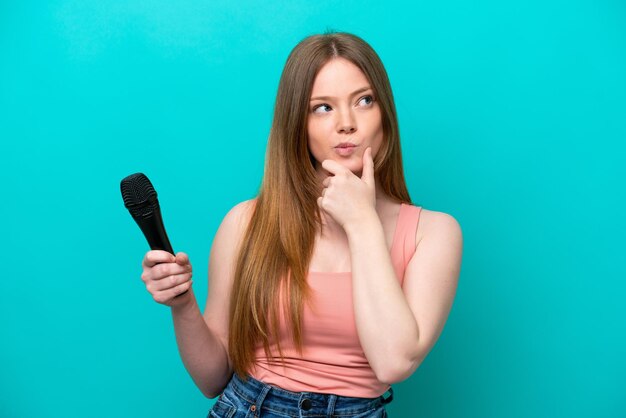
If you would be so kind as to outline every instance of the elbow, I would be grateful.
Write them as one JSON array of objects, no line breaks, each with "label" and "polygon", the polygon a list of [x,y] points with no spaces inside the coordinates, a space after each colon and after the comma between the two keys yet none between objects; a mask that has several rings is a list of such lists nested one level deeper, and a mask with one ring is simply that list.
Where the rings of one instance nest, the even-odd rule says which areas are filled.
[{"label": "elbow", "polygon": [[219,392],[205,388],[206,389],[201,389],[202,394],[207,398],[209,399],[213,399],[217,397],[222,393],[220,392]]},{"label": "elbow", "polygon": [[200,390],[205,397],[209,399],[214,399],[221,395],[224,390],[224,388],[220,388],[212,387],[205,386],[205,387],[200,388]]},{"label": "elbow", "polygon": [[214,399],[221,395],[230,380],[230,376],[227,379],[221,382],[221,384],[215,380],[212,384],[208,384],[204,381],[200,385],[196,380],[196,385],[202,394],[206,397],[210,399]]},{"label": "elbow", "polygon": [[197,386],[205,397],[209,399],[213,399],[221,395],[232,378],[233,372],[229,361],[228,363],[228,369],[224,371],[220,378],[218,378],[213,374],[203,375],[203,377],[192,376],[193,379]]},{"label": "elbow", "polygon": [[414,360],[400,361],[395,364],[387,363],[381,368],[374,371],[377,379],[381,382],[389,385],[401,382],[410,377],[419,366],[421,362],[418,358]]}]

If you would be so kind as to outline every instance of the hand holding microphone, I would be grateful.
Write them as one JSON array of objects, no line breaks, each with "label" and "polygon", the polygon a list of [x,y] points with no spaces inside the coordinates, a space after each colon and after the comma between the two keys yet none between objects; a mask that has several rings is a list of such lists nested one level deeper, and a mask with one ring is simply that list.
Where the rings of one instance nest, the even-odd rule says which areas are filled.
[{"label": "hand holding microphone", "polygon": [[152,250],[146,253],[142,263],[143,271],[141,278],[147,289],[158,303],[170,306],[176,306],[186,303],[189,297],[187,292],[191,286],[192,268],[187,255],[181,252],[175,255],[164,228],[156,191],[147,177],[140,172],[126,177],[121,182],[121,191],[125,206],[144,234]]},{"label": "hand holding microphone", "polygon": [[141,278],[144,283],[156,302],[172,307],[186,303],[185,296],[178,296],[186,293],[191,286],[192,282],[192,267],[189,261],[187,254],[180,252],[175,256],[165,251],[159,250],[153,250],[146,253],[142,263],[143,271]]}]

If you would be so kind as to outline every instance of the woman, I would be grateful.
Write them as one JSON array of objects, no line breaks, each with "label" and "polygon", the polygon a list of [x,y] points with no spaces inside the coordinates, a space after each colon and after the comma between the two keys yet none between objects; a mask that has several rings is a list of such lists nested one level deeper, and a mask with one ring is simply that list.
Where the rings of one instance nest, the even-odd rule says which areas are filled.
[{"label": "woman", "polygon": [[307,37],[294,48],[287,61],[279,85],[272,127],[269,138],[263,182],[258,198],[238,204],[226,215],[215,236],[209,263],[209,292],[203,316],[191,288],[192,267],[184,252],[174,256],[162,251],[149,251],[144,258],[142,279],[157,302],[171,306],[178,346],[184,363],[198,387],[209,399],[221,395],[208,415],[217,417],[230,416],[294,417],[306,415],[368,417],[387,416],[384,407],[392,398],[391,384],[405,380],[416,370],[439,337],[452,305],[460,269],[462,242],[461,228],[452,216],[411,205],[403,174],[395,107],[388,78],[379,57],[364,40],[342,32]]}]

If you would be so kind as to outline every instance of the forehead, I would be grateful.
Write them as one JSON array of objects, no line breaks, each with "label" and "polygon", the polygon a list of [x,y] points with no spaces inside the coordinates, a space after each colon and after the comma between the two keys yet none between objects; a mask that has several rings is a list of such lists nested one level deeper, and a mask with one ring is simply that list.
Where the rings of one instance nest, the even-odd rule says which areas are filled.
[{"label": "forehead", "polygon": [[321,67],[314,81],[312,91],[312,96],[321,95],[329,95],[336,96],[347,95],[353,92],[356,88],[360,88],[369,85],[367,78],[363,72],[353,63],[343,58],[333,58]]}]

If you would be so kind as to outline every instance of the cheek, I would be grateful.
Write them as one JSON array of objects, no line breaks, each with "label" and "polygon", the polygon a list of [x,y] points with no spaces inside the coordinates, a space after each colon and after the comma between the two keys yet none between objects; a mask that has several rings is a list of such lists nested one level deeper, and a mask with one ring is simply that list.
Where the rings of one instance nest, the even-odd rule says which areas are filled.
[{"label": "cheek", "polygon": [[372,152],[372,157],[375,157],[378,152],[381,148],[384,137],[384,133],[382,125],[382,122],[377,122],[371,126],[372,138],[371,142]]},{"label": "cheek", "polygon": [[308,144],[307,144],[309,151],[313,157],[315,161],[320,161],[324,159],[323,152],[323,147],[320,139],[322,136],[318,124],[313,123],[309,123],[307,127]]},{"label": "cheek", "polygon": [[372,147],[376,149],[376,150],[380,149],[381,146],[383,141],[384,135],[382,124],[381,125],[377,127],[377,130],[374,139]]},{"label": "cheek", "polygon": [[309,144],[309,148],[312,152],[323,149],[328,137],[325,125],[322,121],[314,121],[308,123],[307,128],[308,140]]}]

